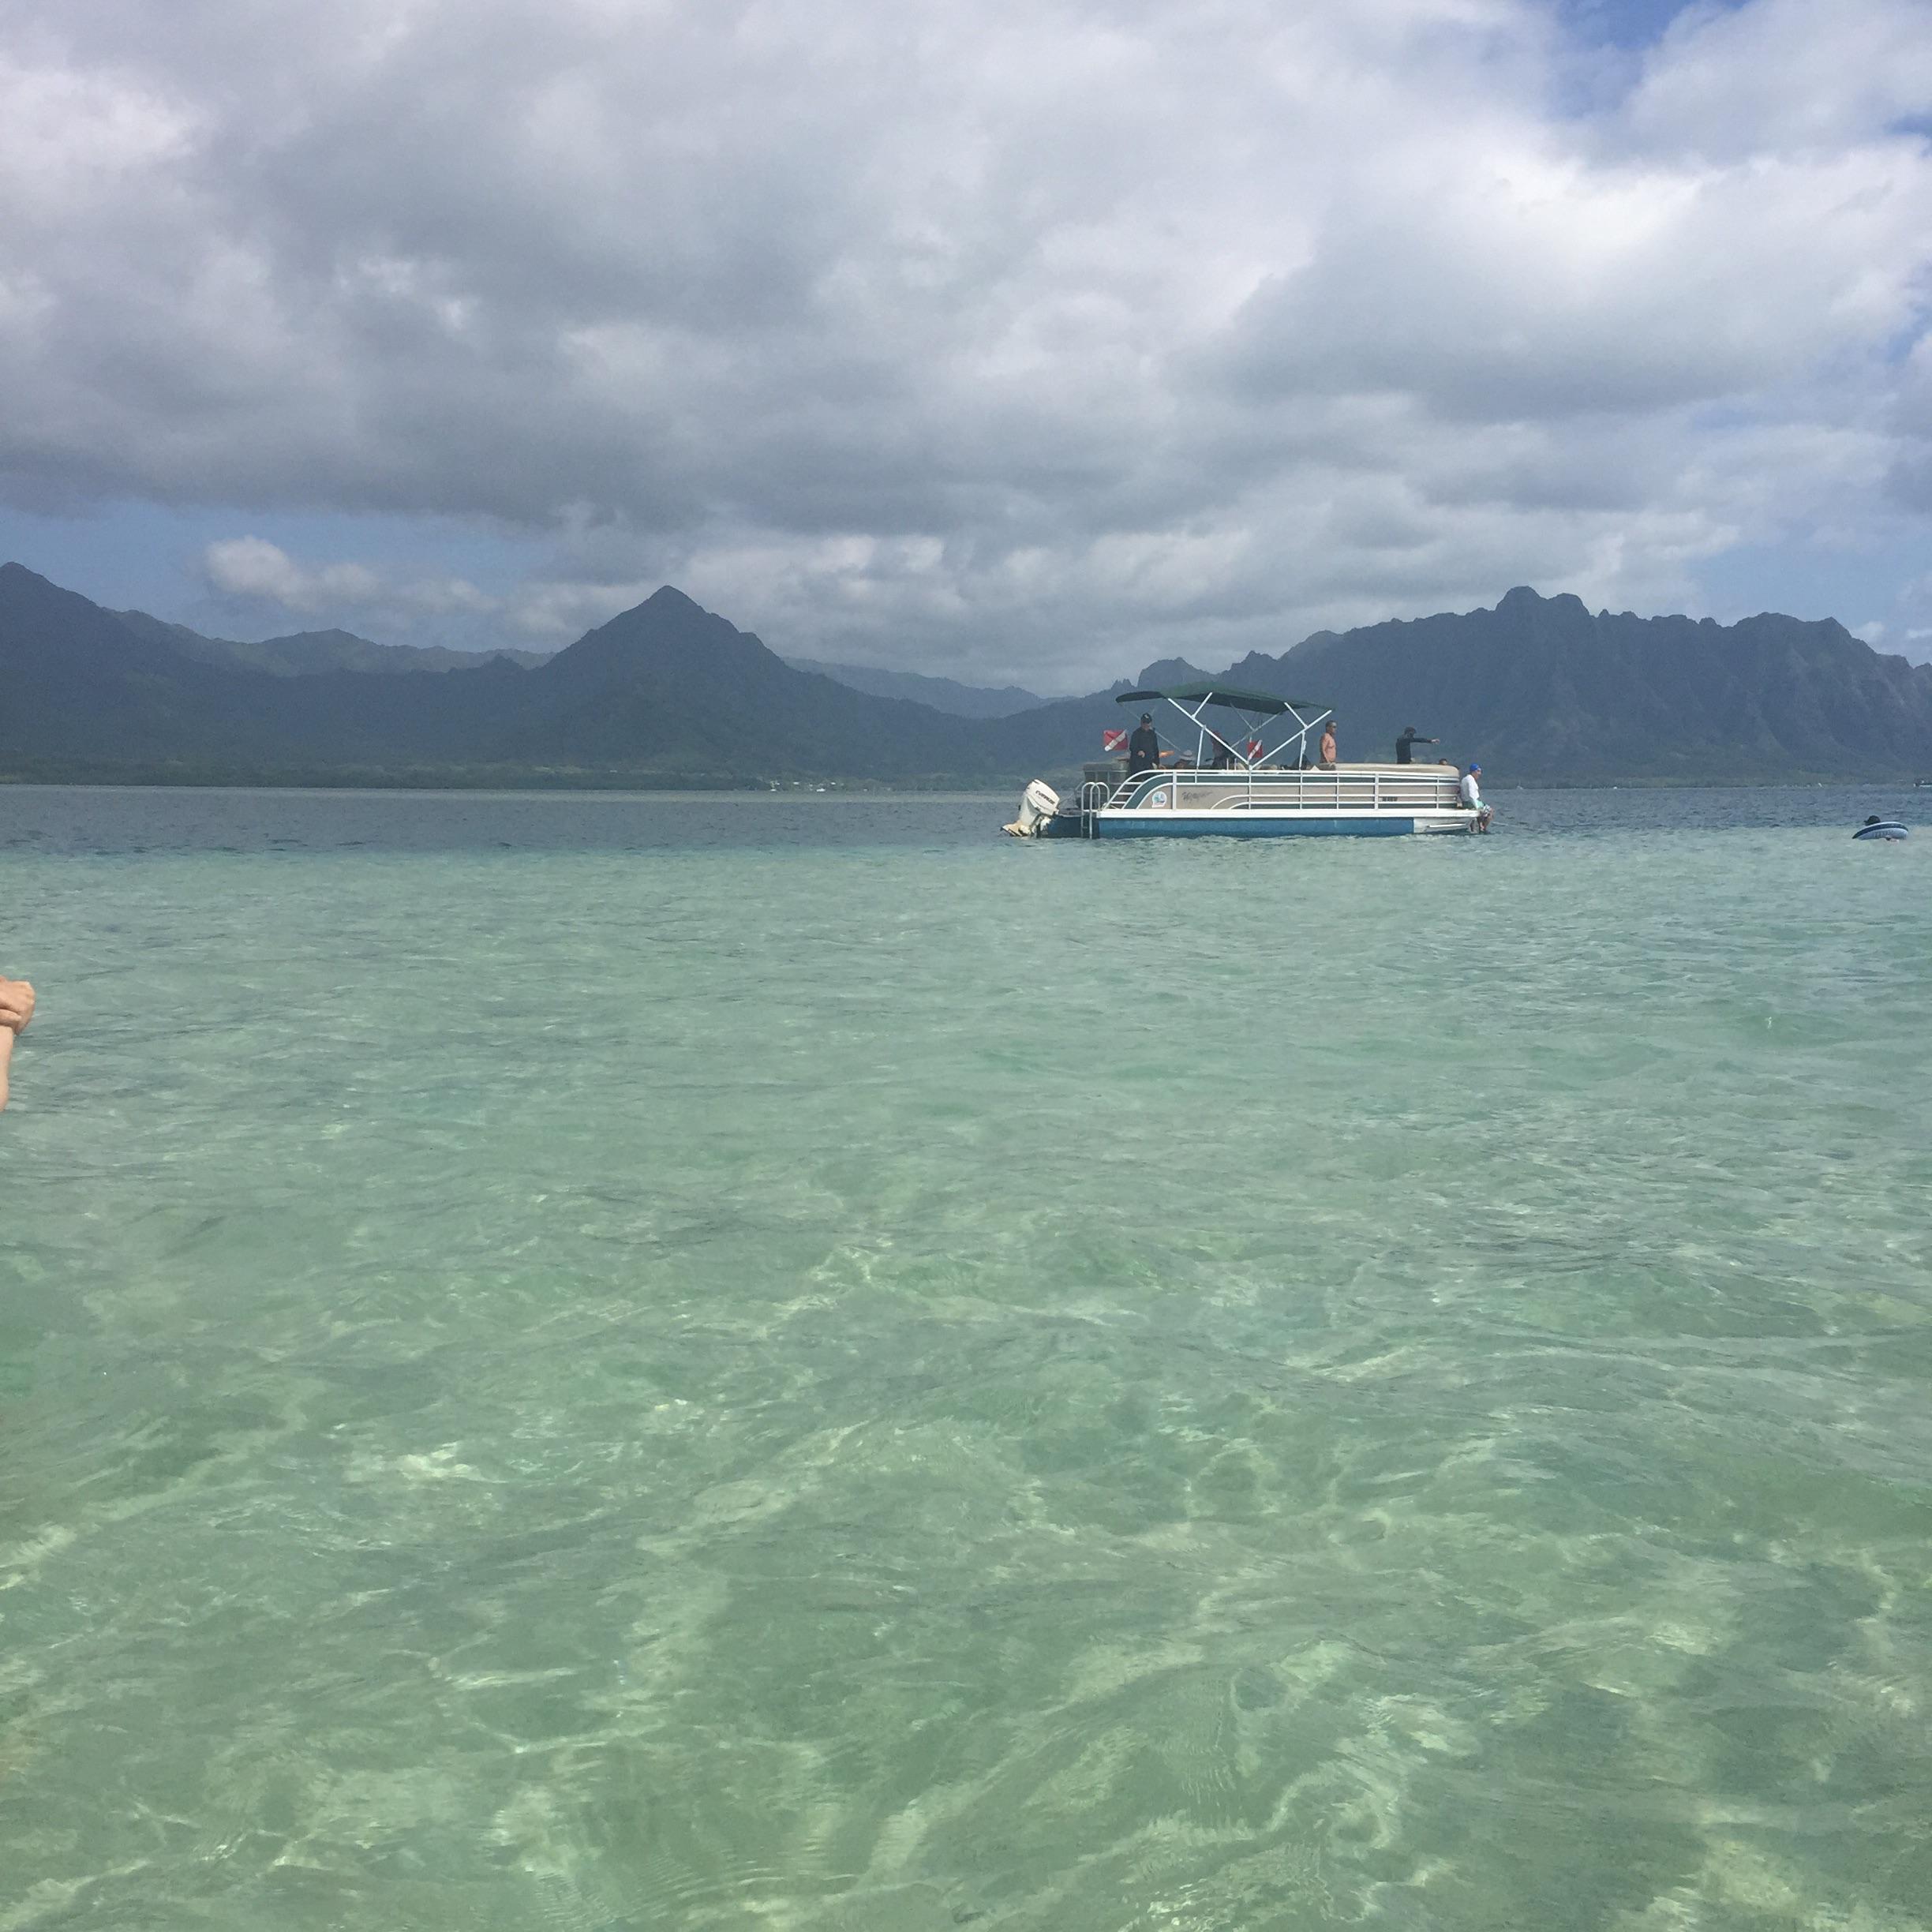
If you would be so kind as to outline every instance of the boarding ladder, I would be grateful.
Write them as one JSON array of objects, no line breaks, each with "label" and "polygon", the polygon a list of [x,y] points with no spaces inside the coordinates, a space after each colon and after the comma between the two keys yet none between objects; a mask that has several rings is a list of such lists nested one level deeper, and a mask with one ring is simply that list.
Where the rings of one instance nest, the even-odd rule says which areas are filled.
[{"label": "boarding ladder", "polygon": [[1088,780],[1082,783],[1079,796],[1078,804],[1081,837],[1091,840],[1098,837],[1098,815],[1102,808],[1111,802],[1114,789],[1103,781]]}]

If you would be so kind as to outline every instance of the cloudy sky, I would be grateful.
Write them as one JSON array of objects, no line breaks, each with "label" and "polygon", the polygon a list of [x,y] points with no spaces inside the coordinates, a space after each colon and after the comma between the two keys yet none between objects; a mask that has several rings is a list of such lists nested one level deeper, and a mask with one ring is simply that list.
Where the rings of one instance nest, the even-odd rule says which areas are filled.
[{"label": "cloudy sky", "polygon": [[0,0],[0,551],[92,596],[241,636],[336,623],[386,640],[559,644],[668,580],[784,650],[1069,690],[1177,650],[1211,665],[1328,627],[1490,603],[1518,582],[1619,609],[1835,615],[1886,648],[1932,658],[1932,0]]}]

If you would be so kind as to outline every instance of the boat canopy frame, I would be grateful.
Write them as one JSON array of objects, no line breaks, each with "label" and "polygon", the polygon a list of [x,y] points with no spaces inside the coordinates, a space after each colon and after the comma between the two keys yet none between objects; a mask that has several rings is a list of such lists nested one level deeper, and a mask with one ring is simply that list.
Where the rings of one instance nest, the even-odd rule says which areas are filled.
[{"label": "boat canopy frame", "polygon": [[[1294,763],[1297,769],[1305,762],[1308,735],[1333,715],[1332,708],[1234,687],[1212,680],[1204,683],[1132,691],[1118,695],[1117,703],[1164,702],[1181,713],[1199,732],[1196,763],[1201,764],[1209,739],[1226,753],[1236,767],[1253,771],[1279,756],[1292,743],[1297,748]],[[1271,747],[1264,743],[1268,727],[1260,722],[1252,723],[1240,748],[1221,736],[1206,720],[1205,712],[1218,706],[1256,720],[1290,718],[1294,723]],[[1251,759],[1245,754],[1245,743],[1250,741],[1264,743],[1260,753]]]}]

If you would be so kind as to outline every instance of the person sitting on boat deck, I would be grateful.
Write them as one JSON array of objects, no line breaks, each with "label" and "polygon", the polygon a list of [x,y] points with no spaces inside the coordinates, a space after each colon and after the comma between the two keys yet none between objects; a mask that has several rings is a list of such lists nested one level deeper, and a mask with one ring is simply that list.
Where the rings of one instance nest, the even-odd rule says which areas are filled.
[{"label": "person sitting on boat deck", "polygon": [[1417,743],[1433,745],[1440,743],[1436,738],[1425,738],[1420,736],[1417,728],[1412,724],[1406,727],[1395,744],[1395,762],[1402,766],[1413,763],[1413,747]]},{"label": "person sitting on boat deck", "polygon": [[1230,744],[1217,737],[1214,742],[1214,751],[1210,762],[1212,769],[1224,769],[1235,766],[1237,761],[1233,748]]},{"label": "person sitting on boat deck", "polygon": [[1481,799],[1478,781],[1482,768],[1479,763],[1471,763],[1459,781],[1458,795],[1462,804],[1475,813],[1475,829],[1481,833],[1488,830],[1493,812]]},{"label": "person sitting on boat deck", "polygon": [[1159,743],[1150,713],[1143,712],[1139,725],[1133,733],[1129,743],[1129,776],[1157,768],[1159,762]]},{"label": "person sitting on boat deck", "polygon": [[1318,762],[1322,769],[1334,769],[1338,762],[1337,721],[1331,717],[1324,726],[1319,747]]}]

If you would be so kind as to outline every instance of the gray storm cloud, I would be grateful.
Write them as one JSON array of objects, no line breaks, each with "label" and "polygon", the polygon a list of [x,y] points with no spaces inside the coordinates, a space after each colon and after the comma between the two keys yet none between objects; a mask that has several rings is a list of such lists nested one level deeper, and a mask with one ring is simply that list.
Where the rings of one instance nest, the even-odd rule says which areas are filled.
[{"label": "gray storm cloud", "polygon": [[465,519],[547,542],[548,565],[518,593],[446,605],[528,637],[564,635],[666,577],[788,644],[1053,683],[1156,650],[1278,647],[1316,627],[1478,601],[1525,578],[1621,606],[1680,598],[1695,564],[1736,543],[1790,541],[1829,515],[1877,533],[1914,514],[1931,468],[1923,370],[1932,239],[1932,43],[1919,0],[1767,1],[1688,16],[1640,58],[1586,47],[1546,8],[1489,0],[1351,0],[1326,6],[789,0],[638,6],[614,0],[346,0],[326,9],[16,0],[0,16],[0,493],[34,510],[129,499],[239,507],[210,580],[296,609],[422,610],[431,577],[247,549],[249,509]]}]

